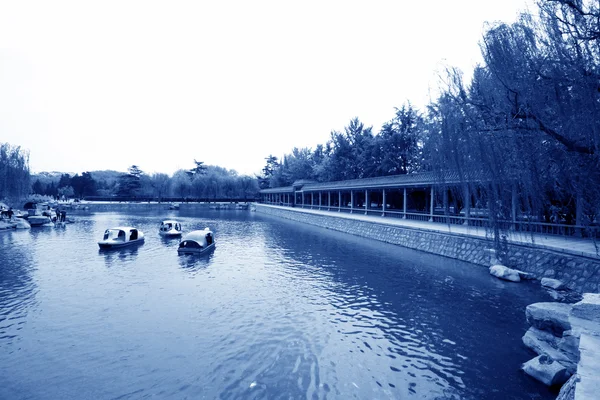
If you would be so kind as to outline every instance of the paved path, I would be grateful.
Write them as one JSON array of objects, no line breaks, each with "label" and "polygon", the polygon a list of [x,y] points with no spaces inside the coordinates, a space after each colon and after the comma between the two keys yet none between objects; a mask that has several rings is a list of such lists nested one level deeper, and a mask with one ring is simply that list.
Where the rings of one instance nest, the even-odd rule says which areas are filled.
[{"label": "paved path", "polygon": [[[357,212],[352,214],[343,212],[317,210],[297,207],[293,208],[280,206],[261,204],[263,206],[288,210],[319,215],[325,215],[389,225],[403,227],[453,234],[487,238],[493,237],[485,228],[459,225],[453,225],[433,222],[404,219],[392,217],[385,217],[369,215]],[[512,243],[543,248],[561,252],[593,258],[600,259],[600,242],[587,239],[550,235],[510,232],[508,238],[508,242]]]}]

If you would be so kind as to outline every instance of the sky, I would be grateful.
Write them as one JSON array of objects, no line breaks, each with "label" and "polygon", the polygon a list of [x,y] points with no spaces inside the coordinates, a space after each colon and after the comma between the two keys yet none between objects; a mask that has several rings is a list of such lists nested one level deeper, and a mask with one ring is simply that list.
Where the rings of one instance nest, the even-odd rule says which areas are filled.
[{"label": "sky", "polygon": [[280,158],[294,149],[326,144],[332,130],[341,131],[354,116],[377,132],[407,100],[421,110],[436,97],[445,68],[458,67],[467,77],[481,60],[479,45],[485,26],[498,21],[513,22],[528,5],[525,0],[489,0],[355,1],[347,0],[259,1],[25,1],[0,0],[0,143],[9,143],[29,151],[31,172],[56,171],[76,173],[108,169],[123,171],[135,164],[148,174],[193,168],[194,159],[250,175],[259,174],[269,154]]}]

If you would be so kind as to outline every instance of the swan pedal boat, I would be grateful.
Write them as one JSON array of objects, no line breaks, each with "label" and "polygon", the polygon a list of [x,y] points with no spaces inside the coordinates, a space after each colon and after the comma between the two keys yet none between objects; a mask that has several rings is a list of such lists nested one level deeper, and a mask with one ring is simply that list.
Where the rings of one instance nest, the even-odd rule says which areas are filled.
[{"label": "swan pedal boat", "polygon": [[198,255],[206,253],[214,249],[215,247],[214,234],[208,227],[203,230],[198,230],[192,231],[185,235],[179,245],[178,250],[178,254],[193,254]]},{"label": "swan pedal boat", "polygon": [[163,220],[159,228],[159,235],[166,237],[173,237],[182,235],[182,229],[181,225],[178,221],[172,220]]},{"label": "swan pedal boat", "polygon": [[119,248],[136,244],[140,244],[144,242],[144,235],[142,231],[132,227],[114,227],[106,230],[103,239],[97,243],[101,249],[108,249]]}]

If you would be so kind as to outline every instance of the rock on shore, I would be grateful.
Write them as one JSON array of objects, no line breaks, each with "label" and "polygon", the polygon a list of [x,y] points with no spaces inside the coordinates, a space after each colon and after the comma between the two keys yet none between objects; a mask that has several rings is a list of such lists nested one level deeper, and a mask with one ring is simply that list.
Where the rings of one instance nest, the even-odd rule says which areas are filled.
[{"label": "rock on shore", "polygon": [[600,398],[600,333],[600,294],[592,293],[585,293],[580,301],[574,304],[558,303],[537,303],[529,305],[526,310],[527,320],[532,326],[523,337],[523,343],[539,355],[522,366],[523,370],[533,377],[548,385],[563,384],[567,376],[572,376],[560,391],[558,399],[563,400]]},{"label": "rock on shore", "polygon": [[571,375],[564,366],[546,355],[541,355],[525,363],[522,367],[525,372],[529,375],[540,381],[548,386],[562,385],[569,379]]},{"label": "rock on shore", "polygon": [[575,393],[576,383],[577,383],[579,379],[577,375],[575,374],[564,384],[559,393],[556,399],[557,400],[574,400],[575,398]]},{"label": "rock on shore", "polygon": [[563,332],[571,329],[569,317],[572,305],[566,303],[550,302],[542,302],[528,305],[526,308],[526,318],[528,323],[537,329],[549,331],[553,333],[557,336],[562,337]]},{"label": "rock on shore", "polygon": [[511,269],[505,266],[498,264],[492,265],[489,269],[490,274],[504,280],[515,282],[520,282],[521,280],[520,275],[518,270]]},{"label": "rock on shore", "polygon": [[566,290],[567,288],[565,284],[559,280],[545,277],[541,279],[541,284],[543,287],[552,289],[557,290]]},{"label": "rock on shore", "polygon": [[531,326],[522,339],[524,344],[535,352],[539,356],[522,365],[522,369],[529,375],[549,386],[560,385],[564,384],[576,371],[579,358],[578,347],[579,341],[571,335],[569,317],[572,308],[571,304],[552,302],[533,303],[526,307],[526,319]]},{"label": "rock on shore", "polygon": [[523,343],[529,348],[539,355],[545,355],[558,362],[565,367],[570,374],[572,374],[576,371],[578,359],[578,351],[574,353],[568,345],[561,345],[563,341],[568,340],[565,338],[560,338],[555,336],[552,332],[540,330],[534,327],[531,327],[522,338]]}]

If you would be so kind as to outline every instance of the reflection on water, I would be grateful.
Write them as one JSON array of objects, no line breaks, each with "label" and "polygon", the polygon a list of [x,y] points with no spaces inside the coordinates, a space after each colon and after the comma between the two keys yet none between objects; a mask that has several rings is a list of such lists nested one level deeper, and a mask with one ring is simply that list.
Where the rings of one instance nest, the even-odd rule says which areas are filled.
[{"label": "reflection on water", "polygon": [[35,307],[37,286],[32,277],[34,268],[31,255],[28,249],[30,238],[26,231],[11,231],[7,232],[0,232],[0,344],[13,344],[13,340],[17,339],[19,332],[26,322],[27,313],[30,308]]},{"label": "reflection on water", "polygon": [[[506,283],[490,277],[486,269],[385,244],[246,212],[214,211],[198,215],[164,211],[162,215],[109,213],[75,216],[76,222],[60,229],[46,228],[0,234],[0,398],[241,398],[382,398],[551,399],[554,395],[519,371],[520,364],[532,357],[520,343],[525,330],[524,311],[526,304],[550,299],[534,285]],[[209,227],[215,232],[217,249],[201,256],[177,255],[180,238],[169,239],[157,235],[160,221],[167,218],[179,218],[187,231]],[[132,225],[145,232],[145,245],[99,252],[97,244],[107,226]]]},{"label": "reflection on water", "polygon": [[184,271],[192,273],[198,272],[201,269],[207,268],[211,264],[213,256],[213,252],[212,251],[206,254],[198,255],[183,254],[178,257],[179,264]]},{"label": "reflection on water", "polygon": [[98,253],[104,256],[106,265],[108,267],[114,266],[113,262],[117,259],[121,261],[134,261],[138,253],[138,248],[143,244],[135,244],[126,247],[110,249],[98,249]]}]

